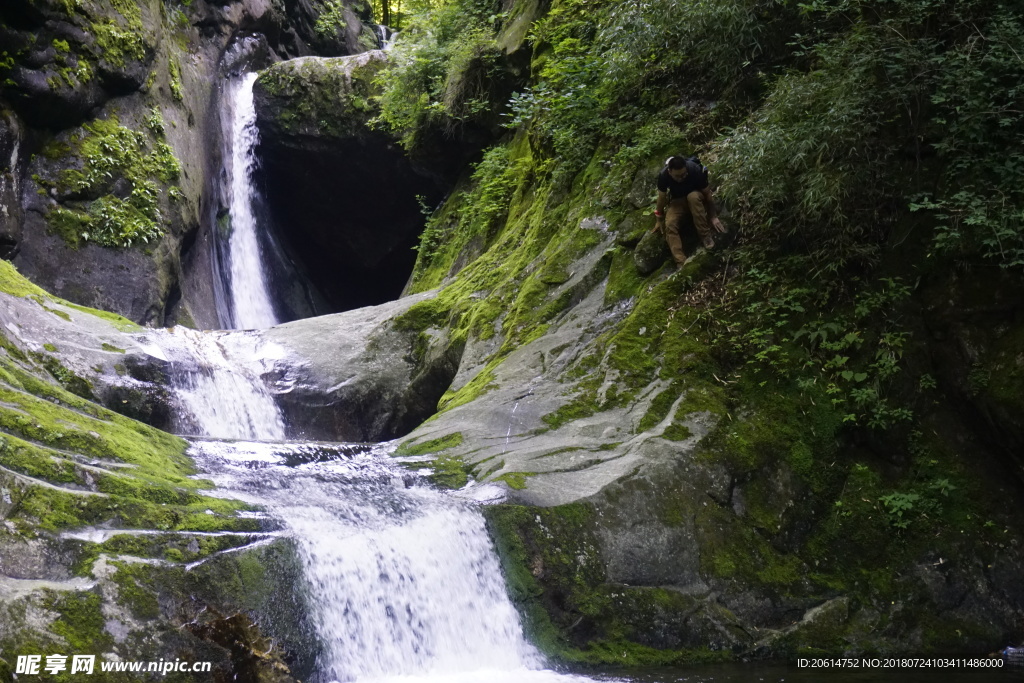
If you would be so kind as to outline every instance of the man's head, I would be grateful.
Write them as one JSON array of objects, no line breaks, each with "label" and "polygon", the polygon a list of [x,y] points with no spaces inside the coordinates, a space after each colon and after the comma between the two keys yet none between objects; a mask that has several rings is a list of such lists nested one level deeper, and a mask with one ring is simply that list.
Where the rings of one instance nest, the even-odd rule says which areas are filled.
[{"label": "man's head", "polygon": [[672,156],[667,162],[668,173],[675,181],[680,182],[686,178],[688,174],[686,162],[686,158],[679,156]]}]

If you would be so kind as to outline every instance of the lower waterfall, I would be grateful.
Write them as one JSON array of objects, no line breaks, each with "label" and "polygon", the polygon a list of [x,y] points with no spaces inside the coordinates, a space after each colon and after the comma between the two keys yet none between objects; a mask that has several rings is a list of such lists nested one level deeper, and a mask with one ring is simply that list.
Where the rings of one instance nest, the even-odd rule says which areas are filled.
[{"label": "lower waterfall", "polygon": [[[221,494],[259,505],[293,537],[303,564],[310,615],[321,641],[315,680],[321,683],[336,681],[427,683],[545,683],[593,680],[544,669],[544,659],[525,638],[519,616],[507,594],[498,560],[476,501],[466,492],[445,492],[432,487],[412,463],[391,457],[392,444],[333,444],[283,441],[285,424],[259,376],[276,351],[249,333],[203,333],[177,329],[147,334],[148,346],[170,363],[172,382],[184,413],[181,431],[201,432],[204,436],[194,438],[191,453],[206,477],[213,478]],[[492,496],[498,489],[484,486],[477,489]]]}]

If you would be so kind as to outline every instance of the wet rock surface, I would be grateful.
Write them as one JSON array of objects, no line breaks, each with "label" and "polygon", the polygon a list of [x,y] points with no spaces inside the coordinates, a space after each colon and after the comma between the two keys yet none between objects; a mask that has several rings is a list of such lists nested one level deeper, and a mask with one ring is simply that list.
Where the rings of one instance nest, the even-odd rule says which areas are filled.
[{"label": "wet rock surface", "polygon": [[422,294],[379,306],[288,323],[260,332],[261,338],[285,349],[288,355],[272,379],[277,401],[283,412],[292,438],[352,441],[380,441],[392,439],[407,433],[434,413],[439,399],[449,386],[458,366],[461,349],[446,342],[446,337],[439,329],[429,352],[416,354],[418,331],[403,330],[393,322],[414,305],[430,299],[433,294]]}]

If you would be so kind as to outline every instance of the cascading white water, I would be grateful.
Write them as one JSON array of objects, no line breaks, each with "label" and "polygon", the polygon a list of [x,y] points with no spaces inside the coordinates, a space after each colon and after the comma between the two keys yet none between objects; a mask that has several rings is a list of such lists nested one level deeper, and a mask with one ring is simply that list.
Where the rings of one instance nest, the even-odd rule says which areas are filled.
[{"label": "cascading white water", "polygon": [[[544,670],[542,658],[524,637],[517,613],[506,592],[498,562],[476,503],[434,489],[395,462],[386,443],[378,446],[289,442],[194,441],[193,456],[222,493],[263,506],[295,539],[307,578],[311,615],[323,644],[316,672],[319,683],[338,681],[409,683],[562,683],[591,680]],[[177,328],[140,335],[137,339],[152,354],[168,362],[176,392],[199,431],[218,437],[282,439],[285,425],[260,376],[281,359],[282,350],[251,332],[206,333]]]},{"label": "cascading white water", "polygon": [[286,437],[284,421],[276,404],[259,376],[275,358],[278,348],[243,333],[198,332],[180,326],[170,330],[148,333],[139,340],[150,354],[173,364],[171,383],[186,415],[182,416],[187,426],[178,431],[220,438],[280,440]]},{"label": "cascading white water", "polygon": [[339,446],[316,445],[314,458],[309,457],[310,445],[196,442],[192,452],[224,492],[266,506],[270,514],[283,521],[298,543],[309,585],[310,606],[324,646],[317,668],[319,681],[458,683],[562,683],[592,680],[544,670],[542,659],[524,637],[517,614],[506,593],[498,563],[478,509],[471,503],[407,479],[388,456],[383,445],[355,454]]},{"label": "cascading white water", "polygon": [[257,77],[257,73],[250,73],[229,82],[225,97],[231,104],[229,130],[224,131],[231,145],[228,168],[230,195],[228,199],[231,230],[229,243],[230,263],[230,295],[234,327],[241,329],[264,328],[275,325],[278,321],[272,305],[264,272],[253,202],[255,190],[252,181],[253,173],[257,166],[255,151],[258,140],[253,92],[253,85]]}]

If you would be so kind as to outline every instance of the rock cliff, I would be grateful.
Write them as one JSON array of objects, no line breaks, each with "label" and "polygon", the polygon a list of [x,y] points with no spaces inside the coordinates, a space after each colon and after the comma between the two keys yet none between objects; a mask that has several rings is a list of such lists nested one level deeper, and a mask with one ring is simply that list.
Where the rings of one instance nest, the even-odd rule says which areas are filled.
[{"label": "rock cliff", "polygon": [[140,323],[160,325],[178,322],[217,328],[213,230],[219,210],[216,181],[220,166],[219,96],[225,75],[266,65],[278,59],[309,54],[348,54],[376,46],[376,34],[361,22],[369,17],[367,6],[305,0],[167,3],[88,0],[69,2],[33,2],[17,0],[0,7],[0,42],[5,46],[0,67],[0,142],[3,178],[0,235],[8,255],[24,273],[53,292],[79,303],[118,312]]}]

